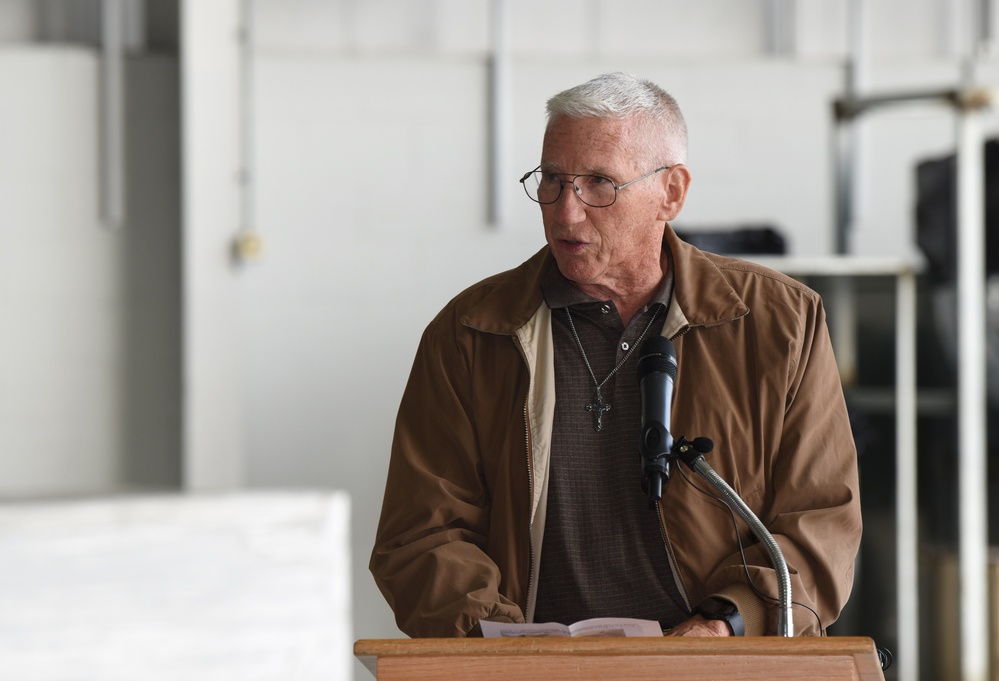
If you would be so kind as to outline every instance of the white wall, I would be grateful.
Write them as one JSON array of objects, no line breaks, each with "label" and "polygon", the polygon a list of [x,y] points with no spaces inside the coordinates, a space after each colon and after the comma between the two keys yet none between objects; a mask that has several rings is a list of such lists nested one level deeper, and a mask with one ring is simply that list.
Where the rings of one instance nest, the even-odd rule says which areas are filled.
[{"label": "white wall", "polygon": [[[120,259],[121,237],[101,226],[97,209],[96,62],[86,51],[70,48],[43,50],[23,48],[0,51],[0,228],[0,471],[0,493],[12,494],[108,490],[118,482],[121,450],[121,313],[123,290]],[[52,83],[52,87],[38,87],[38,82]]]},{"label": "white wall", "polygon": [[98,65],[93,50],[69,46],[40,47],[24,45],[0,50],[0,262],[0,471],[0,497],[103,493],[141,486],[167,486],[179,484],[180,331],[179,326],[179,193],[176,64],[165,58],[132,58],[127,66],[129,135],[129,221],[119,230],[104,225],[99,212]]}]

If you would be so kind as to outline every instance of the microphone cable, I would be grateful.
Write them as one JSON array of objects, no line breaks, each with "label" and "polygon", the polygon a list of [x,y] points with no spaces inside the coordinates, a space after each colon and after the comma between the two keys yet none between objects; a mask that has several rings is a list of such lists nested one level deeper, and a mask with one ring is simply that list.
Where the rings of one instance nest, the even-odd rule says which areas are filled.
[{"label": "microphone cable", "polygon": [[[748,568],[748,563],[743,542],[738,529],[738,517],[732,509],[724,500],[712,493],[699,487],[694,481],[689,478],[684,466],[675,466],[685,481],[700,493],[719,503],[730,515],[748,585],[755,594],[762,599],[780,605],[779,599],[764,593],[755,584]],[[821,637],[828,636],[821,619],[817,612],[807,604],[792,600],[792,605],[796,605],[807,609],[816,619]]]},{"label": "microphone cable", "polygon": [[[744,572],[751,590],[762,599],[779,604],[779,599],[764,593],[756,586],[748,569],[748,564],[742,540],[738,530],[738,518],[732,509],[722,499],[708,491],[701,488],[687,476],[686,470],[681,466],[676,466],[683,478],[698,492],[718,502],[729,512],[733,525],[743,563]],[[893,653],[886,647],[874,645],[881,669],[886,672],[893,664]],[[792,600],[792,604],[805,608],[812,613],[817,622],[821,636],[826,637],[827,633],[817,612],[806,604]]]}]

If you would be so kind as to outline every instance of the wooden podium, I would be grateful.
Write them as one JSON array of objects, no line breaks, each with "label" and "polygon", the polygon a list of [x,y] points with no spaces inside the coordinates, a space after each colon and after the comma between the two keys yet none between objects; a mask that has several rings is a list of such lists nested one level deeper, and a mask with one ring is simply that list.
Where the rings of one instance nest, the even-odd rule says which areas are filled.
[{"label": "wooden podium", "polygon": [[513,679],[538,679],[542,681],[597,680],[660,681],[664,679],[700,681],[772,681],[808,679],[812,681],[884,681],[884,677],[873,640],[861,637],[794,638],[762,637],[714,638],[559,637],[555,638],[424,639],[359,640],[355,643],[354,652],[379,681],[509,681]]}]

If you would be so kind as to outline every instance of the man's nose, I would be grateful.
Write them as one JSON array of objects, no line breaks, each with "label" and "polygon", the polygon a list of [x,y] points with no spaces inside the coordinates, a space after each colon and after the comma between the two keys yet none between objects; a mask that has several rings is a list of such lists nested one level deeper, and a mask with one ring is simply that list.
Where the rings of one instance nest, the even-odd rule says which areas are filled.
[{"label": "man's nose", "polygon": [[555,204],[556,217],[560,222],[567,223],[572,223],[579,222],[585,219],[585,210],[587,206],[578,195],[575,186],[572,182],[566,181],[563,185],[562,192]]}]

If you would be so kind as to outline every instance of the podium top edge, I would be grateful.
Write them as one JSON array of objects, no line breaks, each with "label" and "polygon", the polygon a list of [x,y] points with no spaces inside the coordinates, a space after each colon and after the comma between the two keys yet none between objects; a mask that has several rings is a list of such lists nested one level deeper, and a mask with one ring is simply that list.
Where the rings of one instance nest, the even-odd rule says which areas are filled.
[{"label": "podium top edge", "polygon": [[410,655],[521,654],[525,653],[552,654],[586,653],[591,654],[641,654],[660,655],[675,652],[727,655],[832,655],[877,653],[873,639],[865,637],[727,637],[720,638],[674,637],[511,637],[507,638],[389,639],[364,639],[354,642],[354,655],[360,658],[375,658],[389,656]]}]

